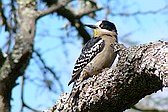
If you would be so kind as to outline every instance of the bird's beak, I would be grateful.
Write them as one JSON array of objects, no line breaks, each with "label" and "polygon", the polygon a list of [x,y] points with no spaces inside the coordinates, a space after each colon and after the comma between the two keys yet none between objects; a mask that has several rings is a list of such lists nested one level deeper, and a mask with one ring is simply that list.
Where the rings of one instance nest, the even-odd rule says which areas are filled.
[{"label": "bird's beak", "polygon": [[94,25],[89,25],[85,24],[84,26],[86,26],[90,28],[95,29],[98,27]]}]

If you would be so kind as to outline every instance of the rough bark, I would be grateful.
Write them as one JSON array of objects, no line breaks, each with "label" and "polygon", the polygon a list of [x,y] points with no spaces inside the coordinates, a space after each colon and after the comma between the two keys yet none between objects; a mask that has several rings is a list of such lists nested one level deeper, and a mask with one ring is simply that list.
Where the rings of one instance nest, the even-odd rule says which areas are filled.
[{"label": "rough bark", "polygon": [[[8,55],[4,57],[1,51],[0,52],[0,62],[1,60],[0,67],[0,112],[6,112],[10,111],[11,92],[15,85],[15,82],[18,77],[24,74],[25,70],[28,65],[32,55],[34,42],[34,37],[36,28],[35,26],[38,19],[48,14],[56,12],[56,13],[60,14],[64,17],[65,17],[71,22],[73,26],[75,26],[79,33],[82,35],[86,34],[85,37],[84,42],[86,42],[90,37],[84,28],[82,23],[80,20],[80,18],[91,13],[101,9],[94,8],[90,10],[85,10],[79,14],[75,15],[71,11],[71,17],[69,14],[68,17],[65,15],[68,10],[70,13],[70,9],[66,9],[66,5],[72,0],[61,0],[51,4],[47,9],[43,10],[37,10],[37,5],[35,0],[17,0],[17,7],[16,12],[17,10],[17,16],[16,21],[18,25],[15,28],[16,34],[15,41],[13,49],[10,54],[6,54]],[[79,24],[80,22],[80,25],[76,25]]]},{"label": "rough bark", "polygon": [[[11,91],[15,85],[15,82],[18,77],[23,74],[28,64],[32,53],[34,36],[35,32],[35,22],[36,18],[34,12],[35,14],[35,2],[31,0],[27,1],[27,2],[20,0],[18,0],[18,6],[19,4],[18,11],[18,16],[17,20],[18,24],[17,35],[15,38],[15,44],[11,54],[8,54],[0,70],[0,111],[3,112],[9,112],[10,110]],[[26,6],[29,4],[29,7]]]},{"label": "rough bark", "polygon": [[28,65],[32,55],[33,50],[34,40],[36,28],[36,22],[38,19],[59,9],[66,6],[71,0],[61,0],[52,6],[45,10],[37,10],[36,5],[37,5],[35,0],[17,0],[17,6],[18,4],[17,13],[17,18],[16,18],[18,26],[17,24],[16,28],[17,34],[16,33],[15,41],[13,49],[10,54],[7,54],[7,56],[3,56],[3,54],[0,49],[0,62],[1,60],[0,67],[0,112],[9,112],[11,107],[10,108],[11,92],[12,90],[16,84],[15,83],[16,79],[20,76],[24,74],[25,70]]},{"label": "rough bark", "polygon": [[[141,99],[146,96],[161,89],[165,86],[168,86],[168,42],[159,41],[152,43],[126,48],[122,45],[116,43],[111,47],[114,47],[119,55],[119,59],[117,63],[116,67],[110,68],[111,69],[106,69],[101,73],[95,76],[91,77],[84,81],[79,85],[74,85],[70,94],[64,93],[55,105],[48,111],[51,112],[55,111],[70,112],[76,111],[89,112],[87,111],[94,112],[121,112],[129,108],[135,104]],[[74,91],[78,93],[73,96]]]}]

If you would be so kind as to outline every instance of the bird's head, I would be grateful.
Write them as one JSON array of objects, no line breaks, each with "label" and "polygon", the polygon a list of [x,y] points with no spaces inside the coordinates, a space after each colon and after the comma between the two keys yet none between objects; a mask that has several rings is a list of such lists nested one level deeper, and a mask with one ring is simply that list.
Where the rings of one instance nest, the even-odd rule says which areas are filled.
[{"label": "bird's head", "polygon": [[117,31],[115,25],[113,23],[106,20],[101,20],[103,21],[99,21],[94,25],[84,25],[91,28],[92,28],[94,32],[94,37],[98,37],[104,34],[117,35]]}]

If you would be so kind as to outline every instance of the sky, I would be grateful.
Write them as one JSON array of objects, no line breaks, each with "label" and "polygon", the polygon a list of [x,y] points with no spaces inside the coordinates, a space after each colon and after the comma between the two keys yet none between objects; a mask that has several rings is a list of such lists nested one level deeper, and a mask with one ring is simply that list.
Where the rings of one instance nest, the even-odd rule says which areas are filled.
[{"label": "sky", "polygon": [[[68,32],[71,34],[67,38],[67,32],[59,28],[64,27],[67,20],[61,17],[57,17],[56,15],[50,15],[42,18],[37,22],[37,28],[35,40],[35,49],[39,51],[43,54],[43,59],[45,59],[46,63],[56,71],[59,78],[64,86],[64,92],[70,92],[72,86],[67,86],[68,81],[69,82],[73,68],[75,62],[80,53],[82,46],[82,39],[77,36],[76,37],[77,33],[74,28],[68,28]],[[137,44],[143,44],[155,41],[162,40],[168,40],[168,9],[156,14],[150,14],[142,15],[142,14],[134,16],[125,17],[121,16],[115,16],[109,15],[108,20],[113,22],[117,26],[119,42],[123,43],[129,40]],[[57,90],[57,93],[50,92],[44,88],[45,85],[35,80],[34,83],[37,83],[38,87],[26,80],[25,91],[25,102],[34,108],[42,110],[52,106],[59,97],[61,92],[57,82],[55,85],[55,90]],[[168,1],[164,0],[120,0],[114,0],[109,2],[109,5],[112,6],[111,10],[115,13],[125,12],[126,13],[133,13],[138,11],[145,12],[150,10],[154,11],[163,8],[168,2]],[[30,65],[26,71],[26,75],[31,79],[38,79],[43,80],[42,74],[39,69],[34,60],[31,60]],[[12,112],[18,112],[20,109],[20,85],[13,88],[12,95],[13,101],[11,101],[12,108]],[[97,21],[91,19],[86,17],[84,17],[81,21],[87,24],[95,24]],[[2,27],[1,32],[0,39],[0,48],[4,43],[5,39],[4,38],[7,34],[5,33]],[[104,10],[97,12],[98,17],[97,15],[96,20],[102,20],[105,18],[104,14]],[[103,6],[105,1],[98,0],[99,6]],[[165,96],[166,89],[164,92],[160,92],[161,96]],[[87,28],[87,31],[92,35],[92,30]],[[24,108],[24,112],[32,112],[29,110]],[[131,32],[133,32],[131,35],[123,36]],[[17,81],[19,84],[21,81],[21,77]],[[52,78],[48,73],[47,77]],[[154,95],[154,98],[158,96],[159,95]]]}]

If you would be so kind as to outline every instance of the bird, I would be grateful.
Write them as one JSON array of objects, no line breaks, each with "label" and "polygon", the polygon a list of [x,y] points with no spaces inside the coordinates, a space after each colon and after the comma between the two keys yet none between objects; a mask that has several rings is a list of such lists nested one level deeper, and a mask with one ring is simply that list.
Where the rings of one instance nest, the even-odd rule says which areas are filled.
[{"label": "bird", "polygon": [[118,42],[117,35],[118,35],[116,27],[112,22],[106,20],[102,20],[100,21],[99,21],[94,25],[85,24],[84,26],[89,27],[92,29],[93,29],[93,36],[83,47],[80,55],[76,61],[72,74],[72,79],[69,81],[68,86],[73,82],[76,82],[79,78],[80,80],[80,82],[94,75],[96,75],[102,71],[103,69],[111,67],[117,55],[114,49],[111,45],[113,45],[113,43]]}]

